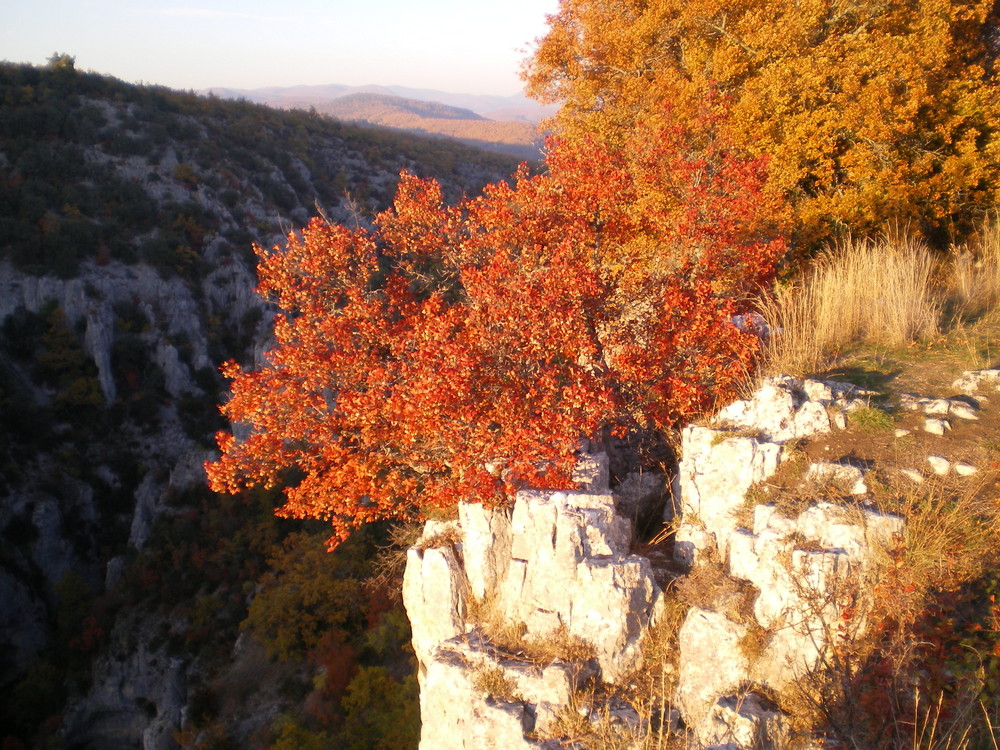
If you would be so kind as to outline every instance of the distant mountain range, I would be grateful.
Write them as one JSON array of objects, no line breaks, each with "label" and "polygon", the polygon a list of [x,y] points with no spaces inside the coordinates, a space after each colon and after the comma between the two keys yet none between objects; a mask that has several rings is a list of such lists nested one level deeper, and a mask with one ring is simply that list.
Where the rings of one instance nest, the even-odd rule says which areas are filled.
[{"label": "distant mountain range", "polygon": [[525,159],[539,159],[541,138],[537,128],[538,123],[556,112],[556,107],[539,105],[522,94],[507,96],[460,94],[398,86],[367,86],[355,87],[337,84],[314,86],[273,87],[252,89],[214,88],[199,92],[223,98],[242,99],[282,109],[311,109],[341,120],[376,125],[425,134],[442,136]]},{"label": "distant mountain range", "polygon": [[401,86],[382,86],[378,85],[350,86],[339,84],[258,88],[254,89],[212,88],[197,93],[212,94],[224,98],[241,98],[282,108],[303,108],[316,107],[317,111],[333,100],[357,94],[373,94],[427,102],[434,102],[471,111],[486,119],[495,120],[509,120],[536,123],[554,114],[558,107],[541,105],[521,93],[505,96],[452,93],[428,89],[418,89]]}]

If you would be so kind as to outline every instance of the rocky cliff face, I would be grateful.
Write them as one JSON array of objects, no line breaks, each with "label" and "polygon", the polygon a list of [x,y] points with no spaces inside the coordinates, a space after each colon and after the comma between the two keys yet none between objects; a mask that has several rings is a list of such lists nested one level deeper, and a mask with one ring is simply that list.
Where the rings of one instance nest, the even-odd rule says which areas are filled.
[{"label": "rocky cliff face", "polygon": [[[579,736],[617,737],[615,747],[648,747],[673,735],[690,748],[761,748],[786,746],[794,729],[772,699],[790,688],[821,679],[845,647],[864,636],[876,607],[875,590],[907,536],[906,518],[876,509],[866,483],[894,475],[903,481],[920,482],[924,473],[906,464],[874,467],[851,452],[830,458],[831,444],[840,450],[863,437],[851,427],[879,396],[849,384],[778,377],[768,380],[752,398],[729,405],[710,424],[685,427],[674,490],[678,513],[673,540],[674,567],[633,553],[632,527],[621,515],[622,502],[607,488],[604,455],[585,456],[580,471],[581,491],[563,493],[522,491],[509,512],[461,505],[457,521],[428,523],[421,541],[409,553],[404,594],[421,671],[422,750],[451,748],[576,747]],[[659,705],[644,712],[614,699],[602,706],[595,696],[627,695],[637,682],[644,651],[651,651],[663,609],[681,610]],[[936,399],[905,394],[898,399],[932,440],[934,411],[976,421],[986,392],[1000,387],[996,370],[966,373],[953,387],[975,395]],[[531,641],[565,641],[560,653],[531,654]],[[802,446],[808,441],[824,460],[807,456]],[[674,580],[663,593],[655,580]],[[681,605],[675,599],[680,588],[689,592]],[[905,438],[911,430],[899,427],[895,438]],[[781,487],[773,498],[761,491]]]},{"label": "rocky cliff face", "polygon": [[[198,668],[180,639],[191,631],[190,617],[172,617],[175,602],[155,601],[165,578],[193,577],[190,570],[154,571],[157,583],[136,587],[135,562],[165,530],[205,510],[203,463],[210,456],[225,386],[216,370],[226,358],[251,363],[265,349],[272,321],[268,306],[255,293],[252,244],[270,247],[321,210],[331,221],[358,222],[389,205],[400,169],[442,178],[445,193],[453,197],[510,175],[513,161],[431,141],[347,127],[307,113],[281,113],[254,105],[201,98],[153,87],[132,86],[93,74],[2,64],[0,68],[0,166],[0,531],[4,540],[0,571],[0,703],[10,695],[34,705],[43,692],[51,702],[35,719],[63,714],[65,742],[81,747],[171,747]],[[101,600],[127,582],[134,590],[115,595],[118,609],[81,641],[87,602]],[[33,678],[41,655],[64,666],[70,641],[74,678]],[[212,600],[245,614],[246,596],[225,591]],[[190,553],[196,532],[172,530],[172,545]],[[190,603],[189,611],[220,582],[206,581]],[[61,690],[72,697],[68,709],[58,705]],[[180,552],[173,565],[191,565]]]},{"label": "rocky cliff face", "polygon": [[[55,308],[63,313],[66,330],[76,332],[99,389],[93,427],[56,421],[38,453],[25,458],[17,479],[6,483],[0,521],[10,545],[0,575],[4,603],[0,634],[5,653],[4,682],[23,674],[61,629],[81,628],[80,621],[63,623],[67,581],[81,579],[88,598],[117,587],[130,558],[143,550],[161,518],[184,510],[177,500],[205,485],[202,463],[210,456],[209,435],[189,419],[183,408],[200,403],[207,413],[216,397],[206,316],[215,316],[236,328],[249,319],[266,322],[249,273],[244,268],[206,277],[200,290],[177,278],[165,280],[150,266],[84,263],[78,278],[33,277],[0,262],[0,323],[42,318]],[[166,651],[153,611],[122,616],[93,665],[89,688],[70,705],[64,724],[67,736],[80,746],[171,748],[187,698],[186,672],[189,660]],[[62,392],[34,379],[31,362],[10,361],[7,369],[25,382],[25,393],[45,415]],[[143,379],[156,372],[155,398],[143,402],[147,411],[140,421],[128,413],[141,394],[126,368],[134,366]],[[126,339],[142,358],[138,363],[123,363],[123,344]],[[26,531],[12,540],[10,530],[21,524]],[[64,456],[70,455],[76,476],[69,475]],[[133,310],[134,320],[123,320],[122,308]]]}]

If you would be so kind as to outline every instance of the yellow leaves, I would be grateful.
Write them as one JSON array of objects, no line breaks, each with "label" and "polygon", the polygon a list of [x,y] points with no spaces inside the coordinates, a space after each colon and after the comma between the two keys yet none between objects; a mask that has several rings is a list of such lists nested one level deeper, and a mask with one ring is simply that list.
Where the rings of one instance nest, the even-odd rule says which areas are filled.
[{"label": "yellow leaves", "polygon": [[887,3],[876,0],[743,0],[737,3],[708,0],[651,0],[643,5],[593,0],[564,0],[526,73],[530,91],[549,91],[566,101],[556,120],[565,134],[595,133],[613,143],[623,142],[638,123],[660,118],[664,102],[671,104],[673,117],[688,123],[706,92],[715,89],[730,96],[731,116],[725,130],[734,144],[752,154],[773,154],[769,190],[794,200],[800,237],[812,241],[845,224],[862,233],[897,214],[917,218],[929,232],[944,224],[960,228],[978,208],[972,202],[995,203],[1000,172],[994,123],[1000,120],[1000,93],[996,79],[984,71],[983,24],[993,5],[985,0],[917,0],[911,3]]}]

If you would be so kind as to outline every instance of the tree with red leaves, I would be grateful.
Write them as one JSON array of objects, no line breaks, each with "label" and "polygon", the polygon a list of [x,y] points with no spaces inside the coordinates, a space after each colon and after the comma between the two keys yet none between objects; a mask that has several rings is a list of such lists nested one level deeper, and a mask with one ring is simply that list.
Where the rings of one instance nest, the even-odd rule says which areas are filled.
[{"label": "tree with red leaves", "polygon": [[720,145],[709,124],[698,133],[670,126],[639,131],[627,143],[613,148],[585,138],[550,144],[545,175],[532,176],[522,167],[512,183],[490,185],[481,197],[445,207],[438,185],[403,173],[393,208],[377,216],[373,229],[348,229],[318,220],[271,252],[260,250],[260,293],[276,302],[275,343],[261,367],[246,372],[230,361],[222,370],[234,383],[223,414],[250,429],[244,439],[220,432],[221,459],[206,466],[213,489],[226,492],[287,481],[285,516],[322,519],[333,526],[332,547],[360,524],[378,519],[419,517],[420,508],[448,507],[462,500],[503,504],[518,486],[567,487],[580,439],[604,430],[665,429],[728,398],[752,367],[760,341],[732,323],[734,314],[747,310],[785,246],[768,228],[774,207],[764,198],[765,161],[741,159]]}]

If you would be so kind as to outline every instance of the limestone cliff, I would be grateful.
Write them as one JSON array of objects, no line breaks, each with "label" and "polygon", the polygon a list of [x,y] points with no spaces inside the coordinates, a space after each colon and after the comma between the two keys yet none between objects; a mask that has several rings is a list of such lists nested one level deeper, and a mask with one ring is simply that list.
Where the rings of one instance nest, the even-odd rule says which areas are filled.
[{"label": "limestone cliff", "polygon": [[[640,636],[656,613],[661,594],[647,559],[630,553],[631,523],[616,511],[616,501],[608,486],[607,455],[590,455],[577,471],[582,489],[575,492],[521,491],[511,511],[461,504],[458,522],[428,524],[421,542],[410,550],[404,584],[404,599],[411,623],[421,686],[422,748],[559,747],[559,743],[542,741],[577,690],[589,679],[619,680],[638,666]],[[511,639],[504,643],[491,642],[489,632],[504,621],[515,623]],[[549,658],[535,663],[524,653],[543,644]],[[586,660],[572,658],[585,651]]]}]

